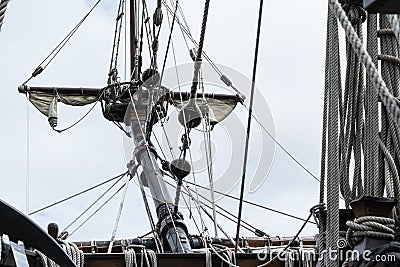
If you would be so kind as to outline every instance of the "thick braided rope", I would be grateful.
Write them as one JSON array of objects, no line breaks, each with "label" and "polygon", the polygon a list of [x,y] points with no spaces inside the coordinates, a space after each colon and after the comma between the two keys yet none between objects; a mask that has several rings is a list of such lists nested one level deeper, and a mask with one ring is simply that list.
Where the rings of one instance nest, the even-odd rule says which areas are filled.
[{"label": "thick braided rope", "polygon": [[[357,109],[355,109],[356,115],[355,114],[356,125],[355,134],[354,151],[355,165],[353,179],[353,189],[352,198],[355,199],[359,197],[363,194],[362,181],[362,175],[361,173],[363,156],[362,153],[363,133],[364,129],[364,101],[365,95],[364,74],[364,70],[361,64],[357,58],[358,74],[358,84],[357,91],[358,89],[357,105]],[[362,23],[360,18],[358,25],[358,32],[359,36],[363,36],[362,27]]]},{"label": "thick braided rope", "polygon": [[76,265],[78,267],[84,267],[84,255],[83,251],[79,250],[79,249],[76,244],[68,242],[64,240],[62,242],[65,250],[66,250],[67,253],[71,258]]},{"label": "thick braided rope", "polygon": [[145,250],[144,254],[145,253],[146,253],[150,261],[150,266],[148,267],[155,267],[159,266],[157,264],[157,258],[155,252],[152,250]]},{"label": "thick braided rope", "polygon": [[213,267],[212,264],[212,256],[211,251],[207,249],[205,253],[206,261],[206,267]]},{"label": "thick braided rope", "polygon": [[1,28],[3,24],[5,16],[5,13],[7,9],[7,7],[9,0],[0,0],[0,30],[1,32]]},{"label": "thick braided rope", "polygon": [[389,178],[386,182],[387,186],[387,193],[388,197],[393,197],[398,199],[400,196],[399,187],[400,189],[400,180],[398,171],[395,162],[393,158],[390,154],[383,142],[379,139],[379,146],[382,151],[384,155],[384,157],[392,174],[392,178],[390,181]]},{"label": "thick braided rope", "polygon": [[394,230],[395,224],[395,220],[391,218],[380,217],[372,216],[365,216],[357,219],[353,221],[347,221],[346,224],[349,228],[347,231],[346,236],[347,241],[350,246],[354,247],[353,237],[373,237],[383,239],[394,240],[395,236],[395,232]]},{"label": "thick braided rope", "polygon": [[[375,196],[380,196],[381,192],[383,193],[382,187],[378,175],[378,158],[379,152],[377,146],[379,128],[378,105],[378,96],[377,92],[373,86],[371,79],[367,77],[366,84],[365,111],[365,135],[369,138],[364,138],[365,142],[365,151],[364,155],[365,157],[364,172],[365,176],[364,181],[364,191],[368,187],[368,194]],[[373,62],[377,66],[378,64],[378,51],[377,28],[377,14],[368,14],[367,23],[367,50],[369,53]]]},{"label": "thick braided rope", "polygon": [[349,206],[350,199],[351,195],[351,191],[349,183],[349,159],[351,158],[351,154],[352,150],[351,147],[353,135],[354,109],[354,92],[356,89],[356,84],[354,74],[358,72],[355,71],[353,62],[355,62],[355,53],[351,49],[348,43],[346,45],[347,59],[346,78],[343,110],[343,114],[341,118],[341,126],[340,126],[342,134],[341,152],[340,173],[340,187],[341,193],[345,200],[346,206]]},{"label": "thick braided rope", "polygon": [[343,9],[337,0],[328,0],[329,4],[333,11],[336,17],[339,21],[344,29],[347,37],[353,48],[357,54],[367,71],[367,74],[370,76],[374,86],[377,90],[380,97],[381,101],[386,108],[388,112],[393,118],[396,125],[399,126],[400,124],[400,109],[395,99],[388,89],[371,58],[368,53],[363,46],[361,41],[358,37],[346,15]]},{"label": "thick braided rope", "polygon": [[201,59],[203,51],[204,42],[207,23],[209,10],[210,0],[205,0],[205,2],[203,16],[199,43],[197,51],[196,60],[194,66],[194,73],[192,82],[191,95],[191,99],[195,97],[196,94],[199,71],[201,67]]},{"label": "thick braided rope", "polygon": [[124,254],[125,264],[126,267],[137,267],[137,263],[135,250],[133,249],[127,249],[129,250],[124,250]]},{"label": "thick braided rope", "polygon": [[390,14],[386,15],[386,16],[389,21],[397,39],[400,43],[400,19],[399,15],[388,15]]},{"label": "thick braided rope", "polygon": [[[384,173],[387,195],[393,197],[399,197],[399,177],[397,168],[393,159],[400,155],[399,136],[399,130],[390,116],[382,116],[382,140],[379,144],[385,161],[384,164]],[[387,16],[381,16],[380,21],[381,31],[380,29],[381,47],[381,51],[382,55],[379,55],[379,59],[382,60],[382,76],[395,97],[399,95],[400,79],[400,71],[398,67],[399,59],[399,55],[398,42],[393,34],[395,30],[391,30],[391,25]]]},{"label": "thick braided rope", "polygon": [[[76,244],[67,242],[67,241],[62,240],[62,246],[64,250],[65,250],[67,254],[75,264],[78,267],[84,267],[84,253],[80,250],[79,249]],[[42,261],[44,267],[59,267],[59,265],[45,255],[39,251],[37,251]]]},{"label": "thick braided rope", "polygon": [[[338,27],[337,22],[332,9],[330,6],[328,14],[329,18],[328,23],[329,28],[328,33],[329,45],[327,49],[329,53],[327,59],[328,68],[327,69],[329,73],[327,82],[329,94],[328,113],[329,120],[328,121],[328,143],[327,166],[327,211],[326,244],[328,250],[337,250],[337,241],[339,237],[339,162],[339,134],[338,130],[339,122],[339,92],[341,92],[340,69],[338,34]],[[339,261],[332,259],[325,259],[328,267],[339,267]]]},{"label": "thick braided rope", "polygon": [[[381,150],[387,163],[392,171],[398,179],[398,175],[396,167],[393,159],[384,143],[379,139],[378,143]],[[387,196],[390,197],[394,197],[394,184],[393,180],[386,179],[386,186]]]}]

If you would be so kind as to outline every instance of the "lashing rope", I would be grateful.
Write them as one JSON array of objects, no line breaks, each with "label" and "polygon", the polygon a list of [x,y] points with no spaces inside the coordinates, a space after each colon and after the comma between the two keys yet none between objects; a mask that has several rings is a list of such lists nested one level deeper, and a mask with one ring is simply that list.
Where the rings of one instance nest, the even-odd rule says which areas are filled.
[{"label": "lashing rope", "polygon": [[346,224],[349,227],[346,233],[346,239],[348,243],[351,247],[355,246],[353,239],[353,237],[371,237],[379,239],[394,240],[395,236],[395,220],[391,218],[380,217],[372,216],[366,216],[353,220],[355,221],[347,221]]}]

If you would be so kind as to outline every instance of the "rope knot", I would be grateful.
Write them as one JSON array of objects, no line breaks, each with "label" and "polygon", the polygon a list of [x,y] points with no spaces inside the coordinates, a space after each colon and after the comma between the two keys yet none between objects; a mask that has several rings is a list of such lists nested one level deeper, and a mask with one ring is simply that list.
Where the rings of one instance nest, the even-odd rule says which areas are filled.
[{"label": "rope knot", "polygon": [[355,25],[361,23],[359,22],[363,23],[366,21],[367,15],[366,11],[364,10],[362,0],[361,2],[356,0],[349,0],[343,4],[343,8],[351,23],[351,24]]}]

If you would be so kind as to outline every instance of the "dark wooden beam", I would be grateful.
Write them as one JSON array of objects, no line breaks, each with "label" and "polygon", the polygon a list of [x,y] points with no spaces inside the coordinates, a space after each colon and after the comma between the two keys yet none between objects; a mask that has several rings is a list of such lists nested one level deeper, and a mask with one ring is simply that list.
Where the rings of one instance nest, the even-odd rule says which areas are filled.
[{"label": "dark wooden beam", "polygon": [[389,13],[387,14],[396,13],[400,13],[400,1],[398,0],[364,0],[364,6],[367,11],[371,13]]},{"label": "dark wooden beam", "polygon": [[[197,95],[196,97],[200,99],[204,97],[203,96],[206,98],[211,98],[219,100],[235,100],[239,102],[241,99],[242,98],[238,95],[228,94],[208,93],[199,93],[195,94]],[[171,99],[174,100],[178,101],[182,99],[183,100],[189,100],[190,96],[190,92],[170,92]]]},{"label": "dark wooden beam", "polygon": [[23,85],[18,88],[19,93],[24,93],[24,94],[32,92],[37,93],[45,93],[52,94],[56,93],[68,95],[90,96],[100,96],[103,90],[103,88],[95,88],[79,87],[81,88],[75,87],[43,87],[39,86],[35,87],[31,87],[24,85]]}]

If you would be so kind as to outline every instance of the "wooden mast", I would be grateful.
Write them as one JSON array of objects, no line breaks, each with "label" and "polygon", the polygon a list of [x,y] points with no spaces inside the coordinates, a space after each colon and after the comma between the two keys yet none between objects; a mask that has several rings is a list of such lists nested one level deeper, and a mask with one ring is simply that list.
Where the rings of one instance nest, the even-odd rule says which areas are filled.
[{"label": "wooden mast", "polygon": [[[174,209],[173,200],[169,193],[162,173],[158,165],[156,156],[153,147],[152,149],[145,139],[147,116],[147,111],[152,109],[148,107],[152,102],[149,98],[152,94],[144,94],[144,91],[155,90],[152,88],[144,88],[137,90],[135,100],[132,99],[131,107],[128,107],[128,113],[130,116],[130,125],[132,134],[132,138],[136,147],[133,156],[138,164],[142,166],[141,183],[144,179],[145,184],[150,190],[156,209],[158,219],[157,230],[163,240],[163,244],[168,244],[172,253],[185,253],[192,252],[189,242],[187,229],[182,216],[173,212]],[[134,84],[138,81],[139,77],[136,67],[137,34],[135,29],[138,22],[136,17],[137,7],[134,0],[130,0],[130,31],[131,71]],[[128,167],[131,175],[136,176],[137,167],[130,164]]]},{"label": "wooden mast", "polygon": [[136,21],[136,11],[137,7],[135,5],[136,0],[130,0],[130,73],[133,80],[137,80],[138,78],[138,73],[136,70],[134,73],[136,62],[136,54],[137,42]]}]

